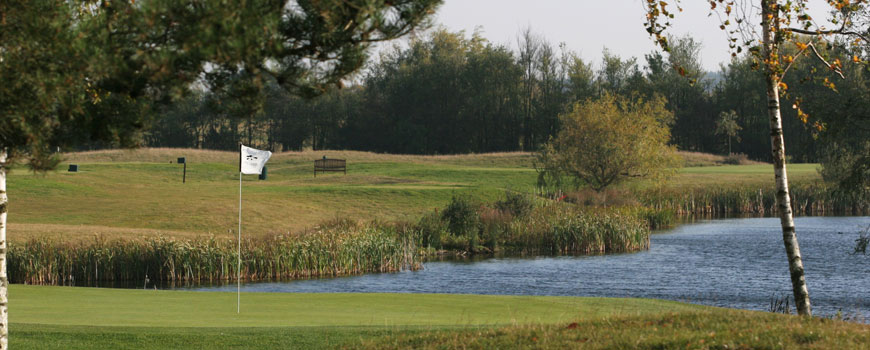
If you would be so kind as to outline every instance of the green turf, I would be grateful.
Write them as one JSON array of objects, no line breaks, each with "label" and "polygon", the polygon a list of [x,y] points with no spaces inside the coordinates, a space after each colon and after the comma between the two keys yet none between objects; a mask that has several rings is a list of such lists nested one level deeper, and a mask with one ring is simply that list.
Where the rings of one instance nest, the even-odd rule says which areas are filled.
[{"label": "green turf", "polygon": [[673,311],[704,310],[708,307],[666,301],[631,299],[558,297],[409,294],[320,294],[242,293],[242,313],[236,314],[236,293],[133,290],[12,285],[10,289],[10,317],[12,344],[17,348],[49,349],[56,348],[133,348],[146,342],[156,344],[139,348],[210,348],[211,341],[240,337],[235,348],[270,348],[274,344],[298,342],[316,347],[330,346],[330,339],[340,342],[355,341],[362,337],[380,336],[393,332],[404,333],[435,329],[523,324],[548,324],[615,316],[637,316]]}]

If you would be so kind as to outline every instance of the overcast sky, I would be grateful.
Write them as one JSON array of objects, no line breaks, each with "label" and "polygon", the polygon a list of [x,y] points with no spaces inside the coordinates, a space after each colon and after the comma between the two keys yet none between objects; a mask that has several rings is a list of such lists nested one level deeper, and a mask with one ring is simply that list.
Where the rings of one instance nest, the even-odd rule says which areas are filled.
[{"label": "overcast sky", "polygon": [[[643,27],[645,16],[641,0],[445,0],[438,12],[436,22],[442,24],[452,31],[464,30],[470,35],[477,27],[481,27],[484,37],[493,42],[506,44],[515,49],[517,33],[528,26],[556,46],[563,41],[570,50],[579,53],[584,60],[593,62],[596,66],[600,65],[602,49],[606,47],[613,53],[625,58],[633,56],[638,58],[638,63],[642,65],[645,54],[657,49]],[[728,62],[729,56],[725,34],[719,27],[718,17],[708,17],[709,5],[705,0],[684,0],[682,4],[684,12],[678,14],[670,33],[677,35],[690,34],[703,43],[702,64],[708,71],[719,71],[719,63]],[[818,20],[826,16],[814,14]],[[810,4],[820,1],[814,0]]]}]

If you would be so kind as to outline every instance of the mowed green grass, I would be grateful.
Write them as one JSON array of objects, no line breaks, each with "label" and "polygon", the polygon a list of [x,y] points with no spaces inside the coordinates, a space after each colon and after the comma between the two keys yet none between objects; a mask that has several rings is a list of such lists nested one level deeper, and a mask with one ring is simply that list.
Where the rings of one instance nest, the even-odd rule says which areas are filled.
[{"label": "mowed green grass", "polygon": [[332,294],[242,293],[242,313],[236,313],[235,293],[105,289],[12,285],[10,289],[10,345],[17,349],[405,349],[828,349],[870,349],[870,325],[749,311],[723,309],[661,300],[565,297],[404,294]]},{"label": "mowed green grass", "polygon": [[559,297],[409,294],[329,294],[242,293],[241,313],[236,314],[236,293],[106,289],[11,285],[10,290],[10,342],[15,349],[218,349],[325,348],[356,343],[363,339],[436,330],[523,325],[555,324],[612,317],[630,317],[673,312],[694,312],[714,309],[707,307],[659,300]]},{"label": "mowed green grass", "polygon": [[[236,153],[182,149],[141,149],[130,151],[100,151],[67,154],[57,171],[35,174],[21,167],[11,173],[8,183],[10,200],[9,240],[19,242],[39,235],[67,240],[88,239],[95,235],[129,238],[162,235],[186,237],[207,236],[232,236],[237,228],[239,184]],[[469,195],[485,200],[499,199],[507,189],[530,192],[534,190],[537,172],[533,169],[533,155],[528,153],[505,153],[449,156],[423,156],[391,155],[346,151],[308,151],[275,154],[268,164],[268,181],[259,181],[256,176],[246,175],[243,180],[244,233],[250,235],[289,232],[310,228],[325,221],[341,218],[390,221],[401,220],[416,221],[424,213],[443,207],[456,195]],[[766,185],[774,183],[771,165],[690,167],[681,169],[665,186]],[[313,160],[323,156],[348,159],[348,174],[313,174]],[[815,164],[790,165],[790,179],[799,181],[818,178]],[[182,166],[173,162],[181,155],[188,159],[187,183],[181,184]],[[79,164],[78,173],[65,172],[69,163]],[[641,182],[627,186],[650,186]]]}]

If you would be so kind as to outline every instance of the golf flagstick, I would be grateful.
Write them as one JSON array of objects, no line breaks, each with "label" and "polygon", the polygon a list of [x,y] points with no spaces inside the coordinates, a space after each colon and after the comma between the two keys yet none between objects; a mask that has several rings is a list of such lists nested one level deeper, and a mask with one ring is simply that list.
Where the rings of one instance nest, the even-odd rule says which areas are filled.
[{"label": "golf flagstick", "polygon": [[237,314],[240,313],[240,300],[241,262],[241,225],[242,191],[242,173],[240,170],[239,177],[239,214],[238,225],[239,223],[238,232],[238,252],[237,259],[238,257],[237,272]]},{"label": "golf flagstick", "polygon": [[244,146],[240,143],[239,154],[239,204],[238,233],[237,288],[237,314],[240,314],[240,296],[241,274],[241,239],[242,217],[242,176],[245,174],[261,174],[265,164],[271,156],[272,152],[268,151],[259,150]]}]

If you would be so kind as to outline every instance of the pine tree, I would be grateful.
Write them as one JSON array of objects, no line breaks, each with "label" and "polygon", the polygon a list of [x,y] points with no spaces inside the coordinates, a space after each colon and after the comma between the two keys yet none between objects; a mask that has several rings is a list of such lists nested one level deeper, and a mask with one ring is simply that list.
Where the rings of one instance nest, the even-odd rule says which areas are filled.
[{"label": "pine tree", "polygon": [[5,267],[7,200],[5,184],[6,176],[13,162],[20,161],[36,171],[52,169],[59,163],[54,151],[68,146],[131,147],[141,144],[142,133],[152,121],[154,107],[182,96],[196,83],[215,86],[252,86],[239,99],[246,103],[242,97],[256,96],[269,78],[294,94],[308,96],[322,93],[362,66],[372,43],[400,37],[423,25],[441,0],[301,0],[295,1],[163,0],[121,1],[11,0],[0,2],[0,350],[7,348],[7,280]]}]

